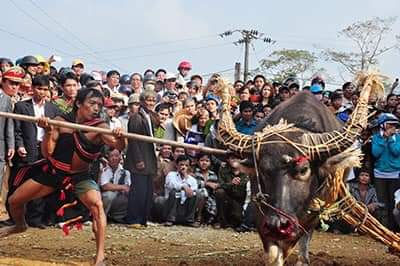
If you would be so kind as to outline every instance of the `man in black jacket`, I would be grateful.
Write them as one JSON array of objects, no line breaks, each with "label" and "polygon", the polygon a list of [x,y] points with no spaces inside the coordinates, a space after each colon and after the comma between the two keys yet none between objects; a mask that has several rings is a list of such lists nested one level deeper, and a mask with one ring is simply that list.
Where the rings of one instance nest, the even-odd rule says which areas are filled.
[{"label": "man in black jacket", "polygon": [[[42,158],[40,146],[44,133],[43,129],[39,127],[35,123],[19,120],[15,120],[14,124],[15,128],[15,138],[16,154],[14,157],[9,186],[10,189],[8,197],[21,185],[23,180],[16,180],[15,175],[20,168],[36,161]],[[59,109],[53,104],[44,100],[49,89],[49,77],[46,75],[38,75],[33,78],[32,83],[33,94],[31,99],[19,102],[16,103],[14,111],[15,113],[29,116],[40,117],[44,116],[46,117],[53,118],[60,113]],[[43,228],[46,221],[45,199],[37,199],[28,203],[27,207],[26,218],[29,225],[35,227]]]},{"label": "man in black jacket", "polygon": [[[155,147],[153,143],[147,143],[129,139],[128,148],[124,168],[131,172],[132,181],[129,195],[128,208],[127,223],[132,225],[133,228],[141,228],[146,226],[147,220],[150,215],[150,211],[152,203],[153,191],[153,178],[156,174],[157,168],[157,161],[155,151]],[[141,107],[138,113],[133,114],[130,118],[128,124],[128,132],[149,136],[153,136],[155,126],[157,126],[153,111],[156,101],[156,93],[152,90],[145,90],[140,96]]]}]

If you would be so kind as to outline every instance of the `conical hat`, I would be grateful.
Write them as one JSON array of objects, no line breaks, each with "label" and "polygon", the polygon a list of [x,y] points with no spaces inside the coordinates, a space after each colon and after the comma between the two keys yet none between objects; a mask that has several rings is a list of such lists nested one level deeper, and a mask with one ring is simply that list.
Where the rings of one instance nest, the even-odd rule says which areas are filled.
[{"label": "conical hat", "polygon": [[192,123],[191,122],[192,116],[188,114],[186,110],[184,109],[183,109],[178,112],[175,115],[172,121],[172,123],[174,127],[180,135],[185,136],[187,131],[192,127]]}]

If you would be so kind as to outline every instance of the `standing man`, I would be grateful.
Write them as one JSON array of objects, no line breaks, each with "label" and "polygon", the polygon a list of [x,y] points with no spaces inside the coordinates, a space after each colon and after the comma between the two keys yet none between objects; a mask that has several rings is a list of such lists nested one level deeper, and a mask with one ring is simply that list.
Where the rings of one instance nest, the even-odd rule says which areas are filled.
[{"label": "standing man", "polygon": [[73,107],[73,103],[77,95],[79,87],[79,81],[77,76],[72,72],[67,72],[67,73],[61,76],[60,80],[61,88],[62,86],[63,95],[55,100],[54,99],[54,103],[62,113],[68,113],[72,111]]},{"label": "standing man", "polygon": [[384,203],[384,207],[382,210],[382,221],[385,226],[392,230],[395,229],[395,220],[392,211],[394,207],[394,194],[396,190],[400,188],[400,181],[399,177],[400,173],[400,134],[396,133],[396,128],[400,123],[399,119],[391,113],[382,113],[378,118],[378,122],[380,130],[374,134],[373,133],[371,147],[372,155],[375,159],[374,168],[373,170],[375,179],[374,182],[379,202]]},{"label": "standing man", "polygon": [[[71,68],[75,74],[79,82],[81,76],[84,72],[84,62],[80,59],[74,59],[72,63]],[[80,87],[80,82],[79,85]]]},{"label": "standing man", "polygon": [[[25,166],[34,162],[42,158],[40,146],[44,135],[44,128],[38,127],[35,123],[19,120],[15,120],[15,134],[16,156],[14,157],[9,186],[9,195],[23,183],[15,182],[15,175],[21,167]],[[48,75],[36,75],[32,81],[33,94],[31,99],[19,102],[16,103],[14,111],[15,113],[29,116],[33,116],[38,118],[43,116],[53,118],[59,114],[58,108],[52,103],[45,101],[46,94],[49,90],[50,83]],[[43,228],[45,223],[45,202],[42,198],[28,202],[26,218],[30,226]]]},{"label": "standing man", "polygon": [[188,79],[189,72],[191,71],[192,67],[191,63],[190,62],[185,60],[185,61],[180,62],[177,69],[178,69],[177,82],[178,83],[184,87],[185,86]]},{"label": "standing man", "polygon": [[342,87],[343,95],[343,99],[342,104],[343,106],[352,108],[353,106],[352,101],[351,99],[355,89],[354,84],[353,86],[352,82],[345,82]]},{"label": "standing man", "polygon": [[131,86],[132,90],[132,94],[133,93],[141,94],[143,90],[142,83],[142,78],[141,74],[137,73],[133,73],[130,78]]},{"label": "standing man", "polygon": [[[40,145],[43,139],[44,133],[43,128],[38,127],[36,123],[19,120],[15,120],[15,141],[17,152],[15,160],[16,164],[24,165],[35,161],[41,158]],[[14,111],[15,113],[29,116],[40,117],[44,116],[46,117],[53,118],[59,114],[59,111],[55,105],[50,102],[45,101],[46,93],[49,89],[50,82],[48,75],[38,75],[33,78],[32,84],[33,94],[31,99],[16,103]]]},{"label": "standing man", "polygon": [[[132,225],[132,228],[139,229],[146,226],[148,217],[149,217],[152,203],[153,189],[153,178],[156,174],[157,170],[157,161],[155,151],[155,147],[153,143],[147,143],[134,140],[129,140],[127,154],[124,168],[129,170],[133,180],[129,196],[128,207],[127,223]],[[156,125],[153,112],[156,101],[156,92],[152,90],[145,90],[140,96],[140,100],[141,106],[139,112],[134,114],[129,118],[128,127],[128,132],[154,137],[154,129]]]},{"label": "standing man", "polygon": [[[48,118],[39,118],[38,124],[46,131],[41,145],[43,157],[47,160],[41,160],[32,165],[22,169],[21,178],[26,180],[13,194],[9,200],[11,216],[15,222],[14,226],[5,227],[0,229],[0,237],[23,232],[27,230],[27,225],[25,219],[25,204],[31,200],[44,197],[56,191],[72,190],[83,204],[90,210],[93,218],[93,230],[96,240],[96,250],[95,265],[104,265],[105,253],[104,253],[106,222],[99,186],[89,173],[89,165],[91,161],[97,159],[103,146],[108,145],[123,151],[125,144],[125,140],[122,136],[122,128],[113,129],[113,135],[107,135],[94,132],[84,132],[66,128],[59,128],[49,125]],[[108,129],[107,123],[98,118],[103,105],[103,95],[97,89],[82,89],[75,99],[73,111],[65,115],[57,116],[55,120],[71,122]],[[78,217],[64,223],[63,229],[67,233],[69,228],[83,217]],[[56,212],[61,216],[66,206],[63,206]]]},{"label": "standing man", "polygon": [[106,78],[107,76],[107,82],[105,86],[103,87],[106,88],[110,93],[110,95],[114,93],[118,93],[118,89],[120,77],[120,73],[116,70],[111,70],[107,73]]},{"label": "standing man", "polygon": [[[2,184],[5,164],[7,160],[11,160],[13,158],[15,151],[14,123],[12,119],[8,119],[0,116],[0,193],[2,189]],[[23,80],[25,74],[22,68],[18,67],[12,67],[3,73],[0,94],[0,111],[5,112],[13,112],[13,105],[11,97],[9,96],[7,92],[11,92],[18,91],[20,84]]]}]

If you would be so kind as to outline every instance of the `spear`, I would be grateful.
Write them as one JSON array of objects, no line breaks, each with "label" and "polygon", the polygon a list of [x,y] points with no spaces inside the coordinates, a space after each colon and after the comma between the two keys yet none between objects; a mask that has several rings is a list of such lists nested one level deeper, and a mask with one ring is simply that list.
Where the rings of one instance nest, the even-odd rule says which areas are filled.
[{"label": "spear", "polygon": [[[123,132],[122,136],[129,139],[133,139],[139,141],[147,142],[151,143],[164,144],[186,148],[200,151],[206,153],[220,155],[226,155],[229,151],[202,146],[190,144],[169,140],[156,138],[139,134]],[[63,121],[49,119],[49,125],[57,127],[62,127],[67,128],[89,132],[94,132],[103,134],[114,135],[111,129],[100,128],[91,126],[84,125]],[[19,120],[35,123],[37,123],[39,118],[31,116],[5,112],[0,112],[0,117],[4,117]]]}]

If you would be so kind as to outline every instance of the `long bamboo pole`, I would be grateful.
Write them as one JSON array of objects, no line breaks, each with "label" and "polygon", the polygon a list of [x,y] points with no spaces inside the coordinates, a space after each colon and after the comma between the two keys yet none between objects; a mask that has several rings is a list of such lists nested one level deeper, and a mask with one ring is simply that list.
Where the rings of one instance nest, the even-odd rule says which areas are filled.
[{"label": "long bamboo pole", "polygon": [[[164,139],[160,139],[148,136],[132,133],[123,132],[123,136],[126,138],[132,139],[145,142],[171,145],[200,151],[206,153],[220,155],[226,155],[229,151],[218,149],[202,146],[190,144],[169,140]],[[111,129],[100,128],[91,126],[84,125],[68,122],[49,119],[49,124],[56,127],[61,127],[79,130],[90,132],[95,132],[105,134],[112,135],[113,133]],[[0,117],[4,117],[19,120],[30,122],[37,123],[38,118],[31,116],[24,115],[4,112],[0,112]]]}]

